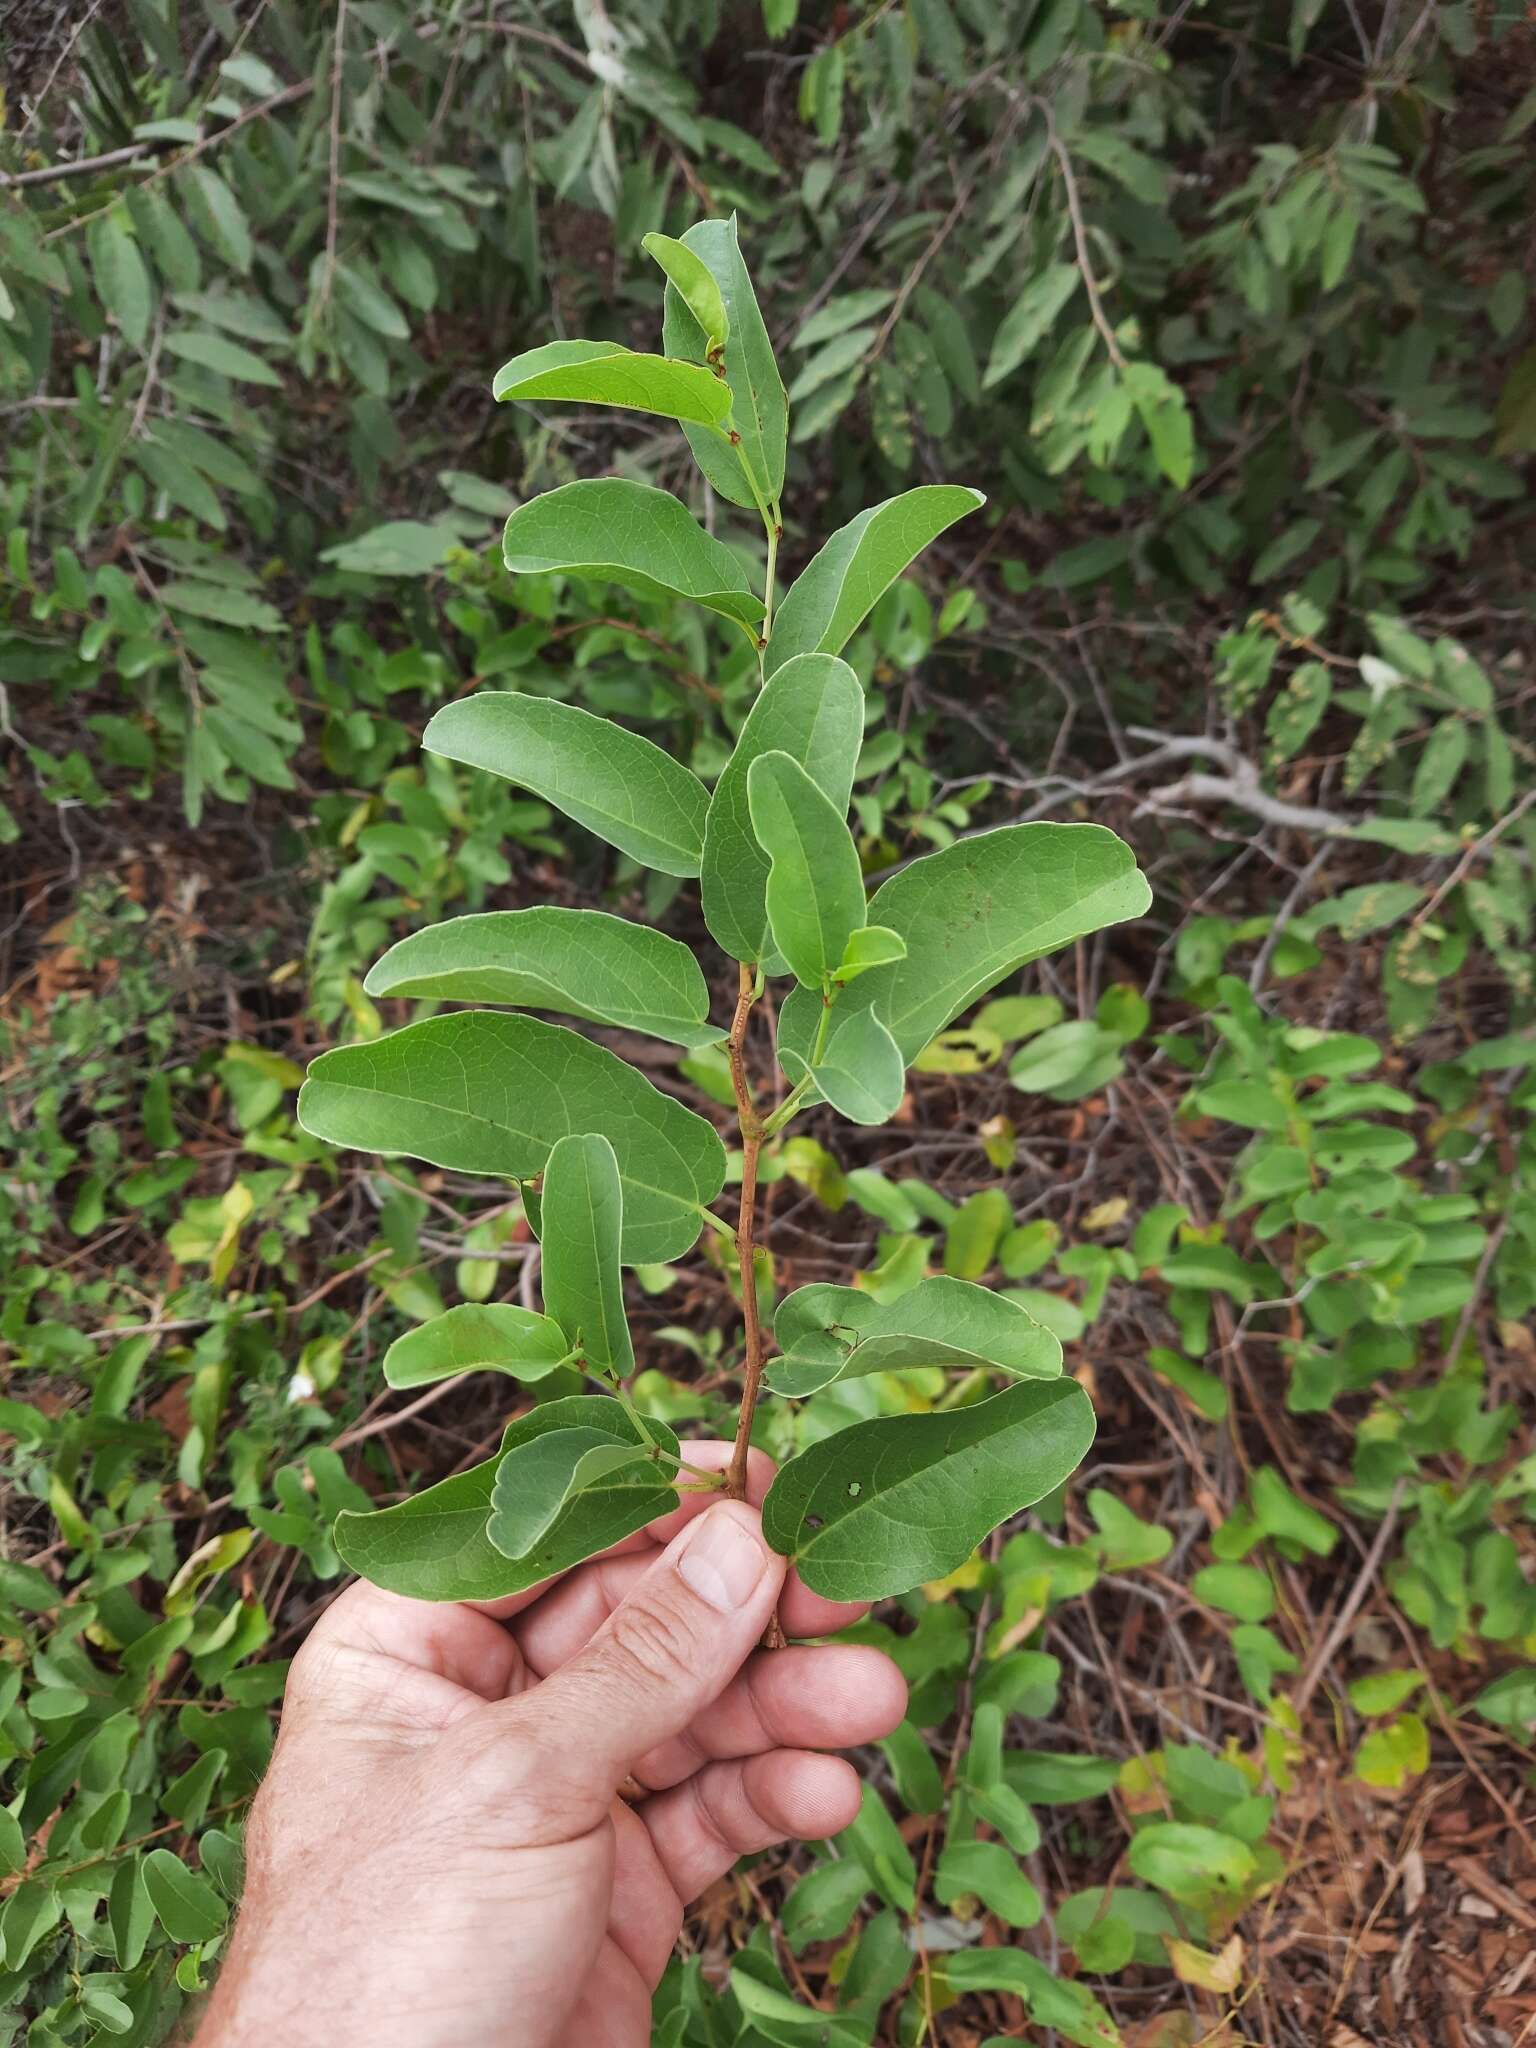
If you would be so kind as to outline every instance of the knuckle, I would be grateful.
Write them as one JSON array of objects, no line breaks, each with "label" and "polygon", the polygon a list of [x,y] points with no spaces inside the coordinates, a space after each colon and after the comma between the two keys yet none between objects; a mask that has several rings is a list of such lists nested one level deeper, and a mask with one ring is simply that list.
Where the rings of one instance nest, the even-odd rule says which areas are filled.
[{"label": "knuckle", "polygon": [[611,1646],[617,1660],[659,1688],[668,1690],[691,1676],[696,1659],[686,1626],[666,1609],[634,1603],[616,1609],[609,1624]]}]

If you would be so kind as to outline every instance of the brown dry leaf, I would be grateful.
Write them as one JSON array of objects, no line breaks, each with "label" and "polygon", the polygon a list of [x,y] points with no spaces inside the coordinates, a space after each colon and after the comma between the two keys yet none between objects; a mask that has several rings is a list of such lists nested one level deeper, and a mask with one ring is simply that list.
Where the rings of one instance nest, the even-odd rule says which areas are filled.
[{"label": "brown dry leaf", "polygon": [[1349,2026],[1340,2024],[1329,2037],[1327,2048],[1371,2048],[1369,2044]]},{"label": "brown dry leaf", "polygon": [[1183,2012],[1162,2014],[1124,2031],[1125,2048],[1242,2048],[1241,2037],[1233,2033],[1225,2019],[1212,2023]]}]

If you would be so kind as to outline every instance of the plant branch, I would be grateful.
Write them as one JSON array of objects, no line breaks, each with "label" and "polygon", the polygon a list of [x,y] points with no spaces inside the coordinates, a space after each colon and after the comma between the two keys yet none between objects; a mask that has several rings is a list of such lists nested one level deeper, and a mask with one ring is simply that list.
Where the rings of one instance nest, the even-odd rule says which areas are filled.
[{"label": "plant branch", "polygon": [[1050,107],[1044,101],[1038,102],[1044,117],[1049,145],[1060,170],[1078,265],[1083,281],[1093,322],[1115,367],[1124,372],[1127,362],[1103,305],[1093,267],[1079,191],[1070,154],[1060,139]]},{"label": "plant branch", "polygon": [[751,966],[743,961],[739,967],[738,998],[726,1046],[742,1141],[743,1157],[736,1238],[745,1338],[745,1357],[742,1399],[736,1439],[727,1473],[726,1492],[729,1498],[745,1499],[747,1459],[763,1368],[762,1339],[757,1303],[754,1234],[759,1159],[764,1132],[753,1099],[745,1063],[745,1042],[756,982]]},{"label": "plant branch", "polygon": [[60,182],[120,165],[134,164],[146,159],[153,159],[155,152],[150,144],[137,142],[95,156],[8,174],[0,174],[0,189],[13,189],[46,183]]},{"label": "plant branch", "polygon": [[321,287],[317,301],[322,307],[328,304],[333,287],[337,258],[339,218],[341,119],[341,90],[344,66],[344,43],[348,0],[338,0],[332,55],[329,130],[329,161],[326,233]]}]

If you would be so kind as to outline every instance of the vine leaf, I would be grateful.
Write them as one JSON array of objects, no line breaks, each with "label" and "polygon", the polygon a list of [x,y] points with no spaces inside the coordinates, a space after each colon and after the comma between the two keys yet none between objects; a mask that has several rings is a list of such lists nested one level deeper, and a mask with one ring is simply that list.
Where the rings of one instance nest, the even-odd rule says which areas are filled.
[{"label": "vine leaf", "polygon": [[[335,1525],[336,1549],[349,1568],[385,1589],[426,1600],[493,1600],[525,1589],[620,1541],[677,1504],[676,1490],[658,1480],[649,1498],[638,1490],[588,1495],[581,1509],[558,1516],[532,1551],[513,1562],[491,1544],[486,1532],[497,1475],[503,1459],[548,1432],[593,1428],[624,1445],[641,1442],[620,1403],[611,1397],[579,1395],[541,1404],[509,1426],[497,1455],[394,1506],[371,1514],[342,1512]],[[676,1457],[676,1437],[662,1422],[650,1421],[649,1433],[665,1455]]]},{"label": "vine leaf", "polygon": [[866,1290],[818,1283],[797,1289],[783,1300],[775,1316],[775,1338],[784,1356],[771,1362],[765,1375],[771,1390],[797,1399],[839,1380],[871,1373],[937,1365],[946,1368],[990,1367],[1033,1380],[1060,1377],[1063,1356],[1060,1341],[1019,1304],[974,1283],[943,1275],[923,1280],[894,1300],[881,1302]]},{"label": "vine leaf", "polygon": [[[700,220],[683,235],[682,246],[698,256],[719,288],[730,331],[724,354],[725,381],[715,386],[727,395],[739,447],[696,425],[683,426],[694,458],[714,489],[737,506],[776,505],[783,488],[789,407],[774,353],[739,246],[735,215],[727,220]],[[665,293],[663,340],[669,355],[703,365],[709,354],[710,338],[674,282]],[[716,381],[707,369],[699,373]]]},{"label": "vine leaf", "polygon": [[624,1308],[621,1257],[623,1229],[623,1190],[616,1156],[607,1136],[590,1133],[564,1137],[552,1149],[544,1175],[539,1205],[543,1303],[573,1346],[579,1345],[589,1366],[620,1380],[633,1373],[635,1360]]},{"label": "vine leaf", "polygon": [[1021,1383],[977,1405],[945,1413],[881,1418],[855,1424],[811,1445],[778,1473],[763,1505],[763,1530],[773,1548],[793,1560],[807,1586],[828,1598],[863,1601],[901,1593],[958,1569],[992,1528],[1063,1483],[1092,1443],[1095,1425],[1091,1401],[1075,1380]]},{"label": "vine leaf", "polygon": [[[869,1006],[884,1020],[909,1066],[926,1045],[972,1002],[1017,968],[1092,931],[1141,915],[1152,897],[1131,850],[1111,831],[1098,825],[1041,823],[1001,827],[917,860],[879,887],[868,906],[868,922],[893,928],[908,947],[905,958],[863,974],[839,997],[839,1009]],[[780,1011],[780,1043],[808,1061],[820,1021],[820,1002],[797,989]]]},{"label": "vine leaf", "polygon": [[782,1050],[783,1069],[793,1082],[810,1075],[824,1100],[850,1121],[864,1125],[879,1125],[889,1120],[899,1108],[905,1091],[905,1064],[891,1032],[873,1010],[865,1007],[842,1015],[834,1010],[826,1045],[818,1063],[811,1069],[792,1047]]},{"label": "vine leaf", "polygon": [[821,989],[841,961],[850,936],[866,920],[866,896],[861,863],[844,815],[834,808],[804,768],[787,753],[771,750],[752,761],[747,778],[750,816],[755,836],[770,860],[765,899],[772,941],[803,986]]},{"label": "vine leaf", "polygon": [[[732,393],[707,368],[685,361],[633,352],[616,343],[573,340],[549,343],[513,358],[496,373],[492,389],[495,400],[558,401],[606,405],[649,413],[708,430],[719,429],[731,412]],[[706,437],[727,448],[711,430]]]},{"label": "vine leaf", "polygon": [[561,1517],[613,1510],[624,1499],[632,1500],[643,1524],[676,1504],[677,1494],[661,1479],[653,1450],[641,1442],[616,1440],[605,1429],[588,1426],[549,1432],[507,1453],[498,1467],[487,1534],[494,1546],[510,1559],[522,1559],[550,1537]]},{"label": "vine leaf", "polygon": [[524,1180],[543,1172],[554,1144],[573,1132],[602,1130],[613,1146],[624,1188],[623,1258],[630,1264],[678,1258],[697,1241],[703,1207],[721,1191],[726,1165],[723,1144],[710,1124],[658,1089],[615,1054],[568,1029],[518,1014],[468,1012],[431,1018],[371,1042],[337,1048],[313,1062],[296,1106],[299,1122],[314,1135],[354,1149],[412,1156],[446,1168]]},{"label": "vine leaf", "polygon": [[963,485],[920,486],[866,510],[832,535],[793,585],[774,619],[764,665],[770,675],[795,655],[813,652],[838,653],[887,589],[928,545],[955,522],[985,504],[984,494]]},{"label": "vine leaf", "polygon": [[663,873],[689,878],[698,874],[709,794],[695,775],[654,742],[575,706],[512,692],[483,692],[442,707],[429,721],[422,739],[425,750],[486,771],[528,788],[611,845]]},{"label": "vine leaf", "polygon": [[390,948],[371,969],[364,984],[367,994],[460,1002],[484,1002],[548,1010],[639,1032],[694,1049],[717,1042],[725,1034],[707,1022],[709,990],[692,949],[660,932],[605,912],[545,905],[520,910],[473,913],[413,933]]},{"label": "vine leaf", "polygon": [[756,697],[708,805],[701,868],[702,907],[708,930],[729,957],[757,964],[768,950],[766,896],[769,861],[751,827],[748,779],[753,762],[768,752],[786,753],[803,768],[839,816],[846,816],[864,726],[865,692],[850,666],[830,656],[815,655],[785,663]]},{"label": "vine leaf", "polygon": [[720,286],[701,256],[684,242],[653,231],[642,237],[641,247],[661,267],[671,285],[676,289],[705,337],[706,357],[717,362],[730,335],[729,319]]},{"label": "vine leaf", "polygon": [[900,934],[885,926],[867,925],[852,933],[833,979],[843,985],[872,968],[891,964],[906,957],[907,947]]},{"label": "vine leaf", "polygon": [[738,624],[756,647],[756,624],[764,617],[764,602],[752,593],[745,570],[734,551],[705,531],[681,502],[669,492],[626,479],[606,478],[573,482],[531,500],[510,514],[503,533],[504,562],[510,572],[531,574],[558,571],[616,583],[646,598],[686,598]]},{"label": "vine leaf", "polygon": [[550,1317],[513,1304],[465,1303],[444,1312],[395,1340],[384,1355],[383,1370],[386,1382],[394,1388],[412,1388],[476,1370],[499,1371],[528,1384],[544,1378],[568,1357],[571,1347],[558,1323]]}]

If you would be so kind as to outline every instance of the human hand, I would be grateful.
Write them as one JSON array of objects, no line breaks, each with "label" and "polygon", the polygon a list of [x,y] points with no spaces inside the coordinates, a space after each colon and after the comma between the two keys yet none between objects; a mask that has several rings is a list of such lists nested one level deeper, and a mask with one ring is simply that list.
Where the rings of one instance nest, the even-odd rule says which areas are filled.
[{"label": "human hand", "polygon": [[[816,1752],[876,1739],[902,1718],[906,1686],[884,1654],[856,1644],[756,1649],[776,1604],[787,1636],[825,1636],[864,1611],[814,1596],[763,1543],[757,1509],[704,1492],[609,1553],[544,1586],[484,1607],[422,1604],[357,1583],[317,1623],[290,1673],[278,1747],[249,1819],[245,1902],[196,2043],[203,2048],[647,2048],[651,2000],[691,1900],[742,1856],[789,1836],[826,1837],[857,1814],[860,1781],[848,1762]],[[747,1492],[759,1504],[774,1467],[754,1452]],[[722,1469],[728,1445],[690,1444],[690,1463]]]}]

